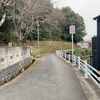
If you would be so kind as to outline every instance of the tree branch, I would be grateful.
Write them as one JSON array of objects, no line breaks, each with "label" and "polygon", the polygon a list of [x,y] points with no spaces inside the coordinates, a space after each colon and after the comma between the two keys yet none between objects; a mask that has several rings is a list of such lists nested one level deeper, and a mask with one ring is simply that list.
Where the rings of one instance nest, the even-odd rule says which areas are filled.
[{"label": "tree branch", "polygon": [[2,18],[0,22],[0,28],[1,26],[4,22],[5,20],[6,14],[5,12],[3,16],[2,14]]},{"label": "tree branch", "polygon": [[4,2],[4,6],[7,6],[13,1],[11,0],[8,2],[8,0],[4,1],[5,0],[1,0],[2,2],[3,4]]}]

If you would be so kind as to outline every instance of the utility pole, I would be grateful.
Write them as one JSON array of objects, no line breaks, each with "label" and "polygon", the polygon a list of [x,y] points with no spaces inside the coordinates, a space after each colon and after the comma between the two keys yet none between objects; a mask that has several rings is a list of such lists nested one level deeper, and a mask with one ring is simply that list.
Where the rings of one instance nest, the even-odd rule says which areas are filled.
[{"label": "utility pole", "polygon": [[74,55],[73,50],[74,47],[73,42],[73,32],[72,35],[72,57]]},{"label": "utility pole", "polygon": [[37,27],[38,39],[38,49],[36,51],[36,56],[39,57],[40,57],[39,53],[40,55],[39,46],[39,23],[37,18]]},{"label": "utility pole", "polygon": [[37,19],[37,27],[38,39],[38,50],[39,48],[39,24]]}]

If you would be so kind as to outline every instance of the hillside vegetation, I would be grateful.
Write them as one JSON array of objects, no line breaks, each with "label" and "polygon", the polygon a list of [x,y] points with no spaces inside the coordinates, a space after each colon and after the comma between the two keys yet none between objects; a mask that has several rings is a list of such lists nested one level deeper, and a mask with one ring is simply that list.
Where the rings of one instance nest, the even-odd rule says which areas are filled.
[{"label": "hillside vegetation", "polygon": [[[40,55],[48,53],[55,53],[57,49],[58,50],[62,50],[71,49],[72,47],[71,48],[72,44],[71,42],[57,41],[41,41],[39,42],[40,48]],[[32,41],[34,42],[29,42],[28,44],[29,46],[32,50],[32,54],[35,58],[36,56],[36,51],[38,48],[38,42],[36,41]],[[74,48],[76,49],[77,48],[81,48],[76,44],[74,44]]]},{"label": "hillside vegetation", "polygon": [[83,37],[87,34],[85,30],[85,25],[83,17],[76,13],[69,7],[64,7],[61,9],[55,8],[53,4],[53,3],[49,2],[52,0],[1,0],[0,3],[0,39],[3,43],[8,44],[9,42],[13,42],[14,45],[17,44],[17,46],[25,46],[27,42],[27,38],[30,41],[37,40],[37,29],[39,29],[39,39],[42,41],[47,41],[51,40],[55,41],[59,41],[64,40],[62,41],[67,41],[71,42],[72,41],[71,36],[69,33],[69,26],[74,25],[75,27],[74,42],[75,43],[82,41],[83,41]]}]

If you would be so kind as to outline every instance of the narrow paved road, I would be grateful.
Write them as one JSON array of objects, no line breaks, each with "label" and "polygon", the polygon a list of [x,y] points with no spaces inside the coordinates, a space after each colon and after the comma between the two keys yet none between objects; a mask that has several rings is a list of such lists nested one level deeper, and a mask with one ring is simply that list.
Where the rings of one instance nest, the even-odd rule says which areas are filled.
[{"label": "narrow paved road", "polygon": [[26,73],[22,78],[13,84],[10,85],[2,89],[0,89],[0,100],[87,100],[80,84],[72,68],[72,67],[67,64],[61,59],[54,54],[48,54],[40,58],[40,60],[31,71]]}]

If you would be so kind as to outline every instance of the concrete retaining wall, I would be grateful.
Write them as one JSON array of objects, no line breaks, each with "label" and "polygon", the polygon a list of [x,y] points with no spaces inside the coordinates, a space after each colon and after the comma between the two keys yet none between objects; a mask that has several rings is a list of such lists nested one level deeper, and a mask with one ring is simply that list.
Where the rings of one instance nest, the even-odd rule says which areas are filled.
[{"label": "concrete retaining wall", "polygon": [[21,70],[22,68],[28,66],[32,61],[30,53],[30,48],[24,47],[1,47],[0,50],[0,85],[4,83],[9,81],[9,80],[17,75],[18,75],[18,74]]}]

